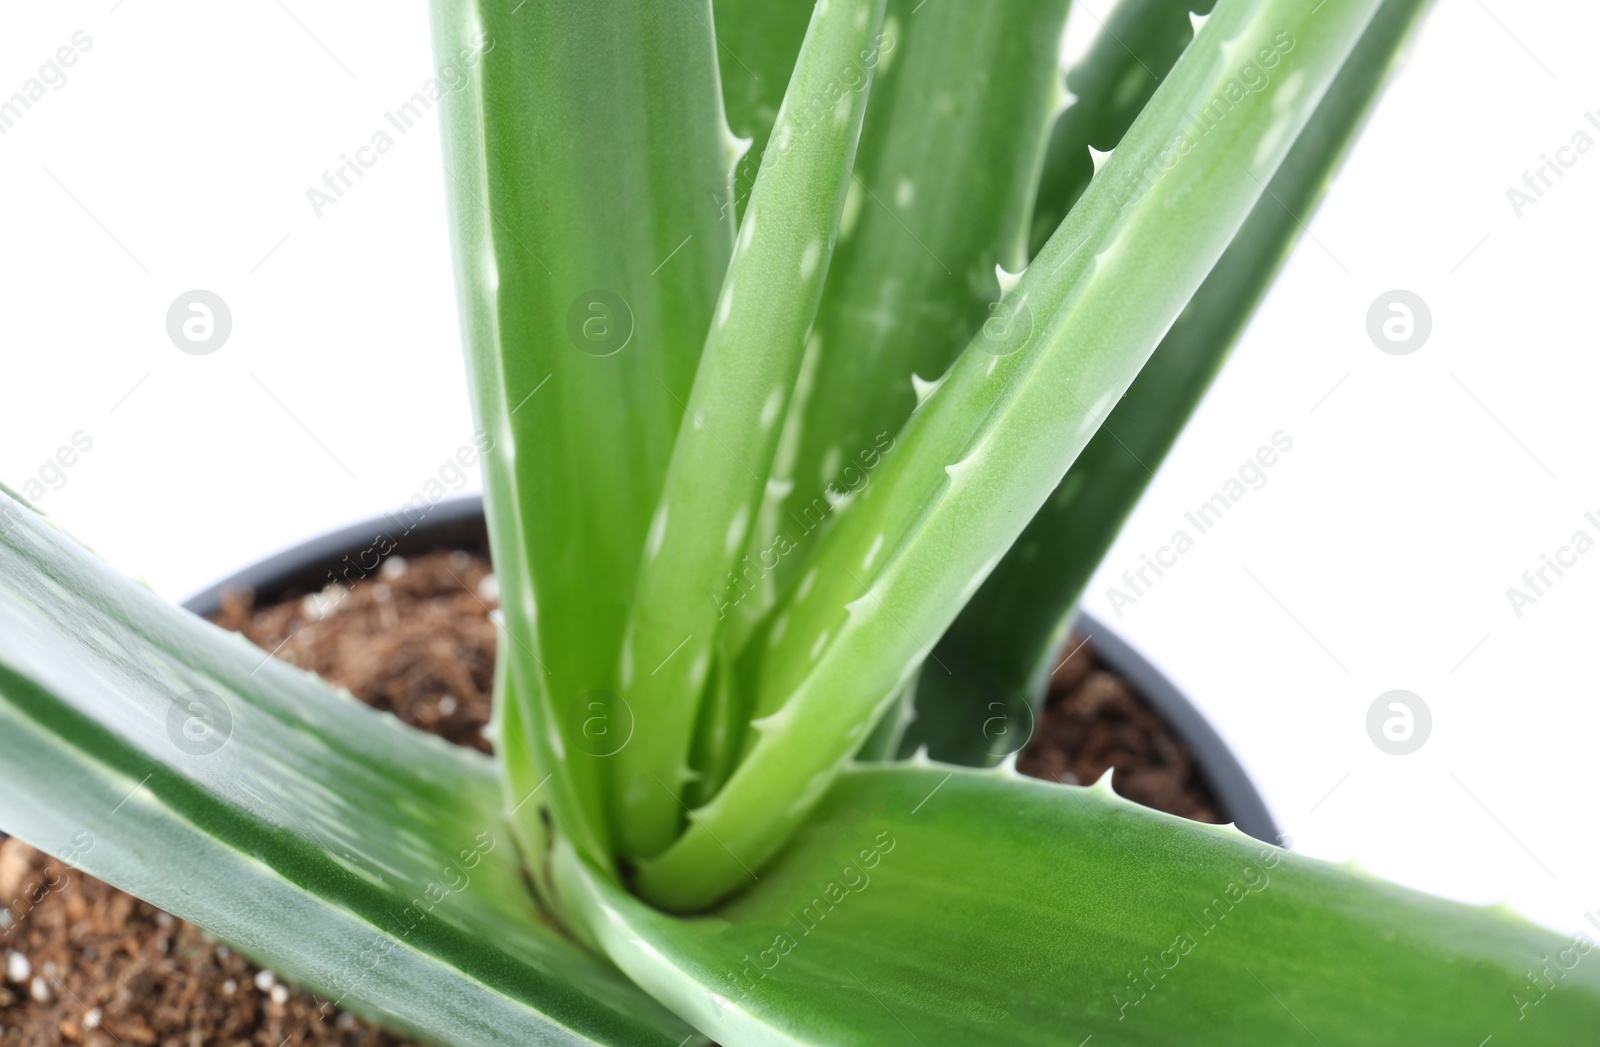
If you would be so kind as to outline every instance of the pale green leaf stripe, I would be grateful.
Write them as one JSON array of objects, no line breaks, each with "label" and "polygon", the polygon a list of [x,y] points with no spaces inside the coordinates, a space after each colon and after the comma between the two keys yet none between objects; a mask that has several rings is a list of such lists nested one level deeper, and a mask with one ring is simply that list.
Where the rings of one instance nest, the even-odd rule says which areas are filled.
[{"label": "pale green leaf stripe", "polygon": [[1087,789],[937,765],[895,765],[847,770],[787,849],[747,892],[702,919],[677,919],[652,910],[560,854],[557,877],[620,967],[654,995],[726,1045],[827,1044],[837,1047],[1296,1047],[1389,1047],[1417,1045],[1544,1047],[1592,1043],[1600,1021],[1600,910],[1568,936],[1535,928],[1507,911],[1449,903],[1379,881],[1367,874],[1266,846],[1235,831],[1161,815],[1116,797],[1106,785]]},{"label": "pale green leaf stripe", "polygon": [[727,195],[734,147],[723,118],[709,0],[489,3],[476,0],[433,0],[436,58],[464,76],[464,85],[443,91],[442,114],[458,290],[475,418],[492,448],[484,458],[488,526],[511,639],[507,701],[519,702],[527,752],[539,777],[553,776],[538,798],[518,813],[533,838],[547,809],[587,854],[608,860],[605,750],[585,728],[596,715],[617,715],[619,648],[644,542],[732,245],[733,217],[717,203]]},{"label": "pale green leaf stripe", "polygon": [[1303,232],[1383,84],[1390,64],[1427,5],[1426,0],[1385,0],[1241,230],[1102,427],[1031,522],[936,646],[922,673],[915,717],[903,753],[924,745],[932,758],[951,763],[994,763],[1007,740],[993,736],[999,726],[1027,729],[1042,703],[1078,598]]},{"label": "pale green leaf stripe", "polygon": [[525,886],[491,762],[406,727],[159,599],[0,494],[0,813],[0,826],[69,864],[192,921],[321,998],[451,1047],[510,1047],[528,1044],[678,1044],[689,1030],[613,971],[541,921]]},{"label": "pale green leaf stripe", "polygon": [[[647,898],[672,909],[698,909],[746,883],[816,803],[900,682],[916,670],[966,598],[976,589],[1092,436],[1236,232],[1377,6],[1377,0],[1223,0],[1091,188],[1016,288],[1015,322],[974,342],[912,418],[875,484],[838,520],[790,598],[778,605],[756,701],[755,743],[718,797],[695,812],[683,837],[659,858],[643,864],[637,882]],[[1268,64],[1274,72],[1244,88],[1241,73]],[[772,796],[794,797],[781,810],[772,811]]]},{"label": "pale green leaf stripe", "polygon": [[634,724],[633,737],[612,759],[615,824],[622,850],[637,857],[657,854],[677,836],[683,815],[680,794],[689,777],[690,744],[720,625],[733,604],[732,571],[743,552],[766,482],[811,323],[824,286],[869,94],[885,0],[830,0],[817,6],[746,211],[648,537],[621,655],[622,692]]}]

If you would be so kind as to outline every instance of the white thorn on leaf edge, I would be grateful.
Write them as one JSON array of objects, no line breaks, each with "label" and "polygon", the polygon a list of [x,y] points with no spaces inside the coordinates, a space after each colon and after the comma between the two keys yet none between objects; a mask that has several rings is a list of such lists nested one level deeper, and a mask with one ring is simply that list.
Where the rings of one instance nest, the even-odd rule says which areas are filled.
[{"label": "white thorn on leaf edge", "polygon": [[927,380],[915,373],[910,376],[917,399],[917,406],[920,407],[944,382],[948,376],[948,370],[945,374],[934,380]]},{"label": "white thorn on leaf edge", "polygon": [[845,605],[843,610],[850,616],[854,616],[864,611],[869,611],[877,607],[881,602],[875,593],[869,588],[863,595]]},{"label": "white thorn on leaf edge", "polygon": [[1097,780],[1088,787],[1094,792],[1113,798],[1117,797],[1112,785],[1114,767],[1108,767]]},{"label": "white thorn on leaf edge", "polygon": [[769,731],[782,729],[792,722],[795,716],[794,705],[787,704],[770,714],[750,721],[750,727],[764,734]]},{"label": "white thorn on leaf edge", "polygon": [[1211,16],[1209,13],[1203,14],[1190,11],[1189,17],[1194,35],[1198,36],[1204,26]]},{"label": "white thorn on leaf edge", "polygon": [[730,170],[736,168],[748,153],[753,144],[753,137],[743,137],[733,134],[731,130],[724,125],[724,131],[725,135],[724,144],[730,158],[729,163]]},{"label": "white thorn on leaf edge", "polygon": [[1103,151],[1098,150],[1092,146],[1087,146],[1089,152],[1093,163],[1095,175],[1097,175],[1114,154],[1115,149]]},{"label": "white thorn on leaf edge", "polygon": [[1011,273],[998,263],[995,266],[995,273],[999,286],[1002,299],[1009,294],[1021,281],[1022,277],[1027,270],[1027,265],[1015,273]]},{"label": "white thorn on leaf edge", "polygon": [[945,466],[944,471],[951,479],[959,482],[967,474],[973,470],[982,452],[982,448],[977,448],[959,461]]}]

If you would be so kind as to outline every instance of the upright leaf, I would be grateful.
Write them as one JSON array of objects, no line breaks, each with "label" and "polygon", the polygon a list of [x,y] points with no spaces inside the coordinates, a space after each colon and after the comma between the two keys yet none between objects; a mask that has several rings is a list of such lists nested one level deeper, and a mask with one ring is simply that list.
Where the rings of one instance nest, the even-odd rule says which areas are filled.
[{"label": "upright leaf", "polygon": [[720,65],[728,124],[734,134],[752,143],[734,169],[732,206],[742,215],[752,190],[777,116],[813,15],[814,5],[803,3],[774,3],[769,0],[718,0],[714,4],[715,26],[720,47]]},{"label": "upright leaf", "polygon": [[[937,645],[920,681],[916,711],[903,752],[925,745],[933,758],[958,763],[991,764],[997,757],[994,728],[1032,724],[1081,593],[1188,420],[1309,221],[1378,94],[1393,58],[1427,6],[1427,0],[1385,0],[1243,227],[1130,388],[1038,513]],[[1147,580],[1164,565],[1140,565]]]},{"label": "upright leaf", "polygon": [[1025,262],[1025,231],[1049,124],[1061,104],[1059,47],[1067,0],[1019,0],[998,4],[889,0],[873,93],[833,265],[784,435],[772,493],[734,580],[738,602],[733,647],[770,604],[783,580],[798,572],[840,500],[873,480],[864,463],[875,459],[916,405],[912,376],[941,374],[971,335],[990,319],[1000,295],[995,266],[1018,272]]},{"label": "upright leaf", "polygon": [[[1378,5],[1376,0],[1349,0],[1308,8],[1294,0],[1223,0],[1080,203],[1017,286],[1005,331],[975,339],[911,419],[875,483],[840,516],[764,634],[752,745],[722,792],[693,814],[684,836],[658,858],[642,864],[637,882],[648,898],[671,909],[699,909],[746,883],[822,795],[899,685],[906,680],[1052,490],[1126,389],[1236,232]],[[782,811],[771,810],[772,796],[795,797]]]},{"label": "upright leaf", "polygon": [[[1210,11],[1215,0],[1124,0],[1112,9],[1086,56],[1067,75],[1068,103],[1051,132],[1035,204],[1029,240],[1029,256],[1037,254],[1067,215],[1093,177],[1095,167],[1090,150],[1109,152],[1115,147],[1193,37],[1191,12],[1203,15]],[[1084,8],[1079,17],[1098,18]]]},{"label": "upright leaf", "polygon": [[484,460],[489,525],[513,662],[501,700],[519,703],[529,761],[550,784],[519,813],[534,834],[545,810],[596,859],[610,857],[603,758],[626,732],[626,710],[617,699],[622,634],[647,530],[732,246],[733,216],[717,203],[727,195],[734,146],[723,119],[709,0],[502,4],[471,0],[433,0],[435,40],[440,63],[469,67],[463,88],[443,92],[445,150],[458,284],[475,415],[494,446]]},{"label": "upright leaf", "polygon": [[616,826],[624,852],[643,857],[661,851],[678,833],[693,733],[722,621],[732,607],[727,580],[745,547],[766,483],[809,329],[817,313],[869,93],[884,0],[835,0],[817,7],[741,225],[737,242],[649,534],[622,650],[621,683],[634,734],[613,759]]}]

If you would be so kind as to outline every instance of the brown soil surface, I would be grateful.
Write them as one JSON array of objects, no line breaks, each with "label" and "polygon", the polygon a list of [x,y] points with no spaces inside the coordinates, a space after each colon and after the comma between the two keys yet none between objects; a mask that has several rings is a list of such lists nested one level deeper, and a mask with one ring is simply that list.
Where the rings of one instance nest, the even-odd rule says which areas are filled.
[{"label": "brown soil surface", "polygon": [[1022,774],[1072,784],[1094,784],[1109,769],[1114,769],[1112,785],[1118,794],[1148,807],[1211,824],[1223,821],[1215,801],[1199,775],[1190,751],[1165,723],[1120,677],[1108,671],[1095,660],[1092,643],[1075,634],[1067,641],[1070,654],[1055,671],[1045,705],[1029,744],[1018,757],[1017,768]]},{"label": "brown soil surface", "polygon": [[[288,987],[187,924],[34,851],[19,841],[6,840],[0,848],[0,1039],[0,1047],[52,1047],[64,1043],[98,1047],[403,1047],[410,1043],[345,1014],[323,1014],[312,994]],[[485,751],[496,636],[487,616],[498,603],[494,577],[485,558],[460,551],[389,560],[375,577],[343,593],[333,590],[255,609],[248,594],[228,600],[216,620],[278,657],[350,689],[357,697],[422,729]],[[1185,748],[1124,682],[1098,665],[1091,647],[1074,636],[1034,736],[1017,763],[1023,773],[1070,783],[1089,783],[1114,766],[1114,788],[1129,799],[1176,814],[1211,822],[1221,820]]]},{"label": "brown soil surface", "polygon": [[44,1047],[71,1044],[87,1047],[289,1047],[311,1044],[399,1047],[408,1043],[350,1015],[329,1013],[324,1020],[311,994],[287,987],[187,923],[40,854],[14,838],[0,843],[0,895],[12,903],[13,921],[0,935],[6,968],[0,975],[0,1044]]}]

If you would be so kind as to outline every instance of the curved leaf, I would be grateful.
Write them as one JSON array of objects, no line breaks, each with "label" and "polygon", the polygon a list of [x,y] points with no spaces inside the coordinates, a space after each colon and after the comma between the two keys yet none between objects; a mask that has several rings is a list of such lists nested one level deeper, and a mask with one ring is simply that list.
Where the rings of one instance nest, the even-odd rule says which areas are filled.
[{"label": "curved leaf", "polygon": [[1236,831],[1161,815],[1116,797],[1108,787],[1060,787],[1006,773],[904,763],[846,771],[788,848],[747,892],[703,918],[674,918],[650,909],[585,868],[569,848],[558,853],[556,876],[616,963],[645,988],[727,1046],[824,1043],[846,1047],[932,1047],[936,1045],[1184,1047],[1391,1047],[1397,1043],[1539,1047],[1590,1042],[1600,1022],[1600,967],[1589,936],[1564,939],[1501,911],[1449,903],[1251,840]]},{"label": "curved leaf", "polygon": [[0,823],[0,827],[60,859],[206,929],[328,1001],[452,1047],[509,1047],[527,1044],[679,1044],[690,1031],[610,968],[541,920],[524,881],[491,761],[404,726],[173,606],[112,570],[65,536],[0,494]]}]

